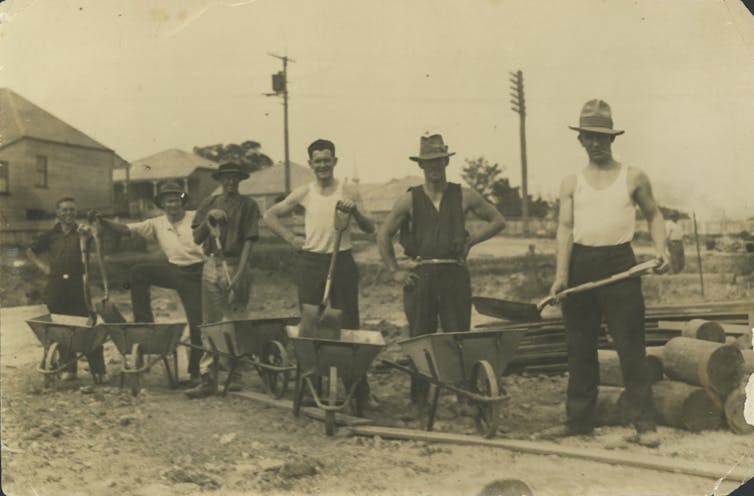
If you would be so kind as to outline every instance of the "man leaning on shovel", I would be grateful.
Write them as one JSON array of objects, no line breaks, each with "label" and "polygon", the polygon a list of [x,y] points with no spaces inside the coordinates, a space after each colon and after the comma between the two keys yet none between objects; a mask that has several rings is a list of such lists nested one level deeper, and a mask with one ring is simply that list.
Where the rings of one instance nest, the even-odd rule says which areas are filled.
[{"label": "man leaning on shovel", "polygon": [[[329,140],[318,139],[308,146],[309,164],[317,180],[309,184],[297,188],[284,199],[267,210],[264,216],[264,222],[274,232],[299,251],[296,269],[299,304],[317,306],[322,303],[331,259],[335,248],[337,233],[334,224],[336,207],[351,213],[359,228],[367,234],[375,231],[374,221],[366,214],[356,185],[335,178],[334,171],[338,159],[335,154],[335,145]],[[350,224],[342,230],[339,249],[334,270],[329,300],[334,308],[342,311],[341,327],[347,329],[359,329],[360,325],[358,302],[358,270],[352,255]],[[303,240],[281,222],[280,218],[291,213],[298,206],[305,208],[305,236]],[[357,394],[363,399],[368,398],[368,387],[364,386]]]},{"label": "man leaning on shovel", "polygon": [[[94,314],[85,284],[84,276],[86,268],[84,260],[88,255],[88,250],[91,237],[88,227],[76,223],[77,208],[75,198],[65,197],[58,200],[56,204],[56,223],[51,229],[42,233],[31,245],[27,252],[28,258],[47,276],[48,280],[44,295],[44,300],[50,313],[90,317]],[[102,380],[106,380],[103,347],[99,346],[86,355],[91,373]],[[61,360],[64,362],[73,361],[61,375],[62,380],[75,380],[77,376],[77,364],[74,353],[69,350],[61,348]],[[47,254],[46,260],[38,255]]]},{"label": "man leaning on shovel", "polygon": [[[578,139],[588,155],[588,165],[578,173],[565,177],[561,185],[559,224],[557,234],[557,259],[555,280],[551,288],[551,296],[569,287],[605,278],[631,268],[637,263],[631,247],[635,226],[635,205],[639,206],[648,222],[659,265],[655,270],[661,273],[666,267],[665,228],[662,215],[653,196],[649,178],[641,169],[621,164],[612,157],[611,146],[616,137],[625,131],[613,129],[612,111],[606,102],[594,99],[586,103],[581,112],[579,126],[568,126],[578,132]],[[595,409],[598,392],[598,375],[597,340],[603,318],[619,355],[625,387],[625,415],[637,432],[627,440],[647,446],[659,446],[645,346],[645,308],[640,278],[635,277],[606,286],[569,296],[563,300],[563,313],[566,327],[569,375],[566,405],[567,421],[565,425],[546,430],[534,437],[543,438],[591,434],[595,425]]]},{"label": "man leaning on shovel", "polygon": [[146,262],[134,264],[130,270],[130,287],[134,318],[134,322],[154,322],[154,317],[151,309],[150,286],[157,286],[176,290],[181,300],[189,325],[191,344],[197,347],[191,349],[188,366],[190,378],[189,385],[197,386],[199,382],[199,363],[202,353],[198,348],[202,346],[201,332],[198,326],[202,323],[201,306],[201,279],[204,257],[200,246],[194,243],[191,225],[194,219],[195,212],[185,210],[189,198],[181,186],[172,181],[161,185],[154,200],[155,205],[163,210],[166,214],[138,222],[125,224],[106,219],[95,213],[95,217],[106,227],[122,235],[136,234],[144,238],[157,241],[168,261]]},{"label": "man leaning on shovel", "polygon": [[[205,324],[246,318],[251,284],[250,256],[253,242],[258,239],[259,211],[258,205],[253,199],[239,194],[239,182],[249,178],[249,174],[236,163],[223,163],[211,176],[222,184],[222,193],[205,199],[198,208],[192,225],[195,243],[202,245],[205,254],[209,257],[204,266],[202,278],[202,316]],[[201,363],[201,384],[186,393],[191,399],[215,394],[216,378],[211,376],[212,357],[206,354]],[[235,370],[228,386],[231,391],[241,389],[241,373]]]},{"label": "man leaning on shovel", "polygon": [[[470,276],[465,260],[471,247],[494,236],[504,228],[505,222],[501,214],[476,191],[447,181],[446,170],[453,152],[449,152],[440,134],[420,137],[420,154],[409,158],[418,163],[424,174],[424,183],[414,187],[399,197],[378,232],[378,246],[383,260],[392,273],[394,281],[403,287],[404,308],[409,324],[410,337],[437,332],[438,324],[444,332],[470,331],[471,297]],[[414,266],[409,270],[398,265],[392,243],[393,237],[400,228],[400,241],[407,256],[413,260]],[[412,402],[422,404],[426,398],[428,383],[412,378],[411,389]],[[472,210],[484,223],[481,228],[471,233],[466,230],[465,215]]]}]

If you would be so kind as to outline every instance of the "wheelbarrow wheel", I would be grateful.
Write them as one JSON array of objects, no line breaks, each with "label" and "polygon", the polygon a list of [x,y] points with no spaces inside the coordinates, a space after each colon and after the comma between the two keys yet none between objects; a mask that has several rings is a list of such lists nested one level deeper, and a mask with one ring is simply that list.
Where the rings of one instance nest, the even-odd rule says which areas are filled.
[{"label": "wheelbarrow wheel", "polygon": [[[481,360],[474,365],[472,376],[472,391],[483,396],[492,397],[499,396],[499,389],[497,380],[493,367],[485,360]],[[477,401],[477,413],[474,418],[477,429],[485,438],[491,438],[495,436],[497,431],[500,411],[500,401]]]},{"label": "wheelbarrow wheel", "polygon": [[56,370],[60,367],[60,352],[58,343],[52,343],[43,359],[42,369],[45,371],[43,384],[45,388],[55,388],[59,380],[60,376],[58,372],[49,372]]},{"label": "wheelbarrow wheel", "polygon": [[[335,406],[337,401],[338,381],[337,367],[331,366],[329,370],[328,399],[328,406],[333,407]],[[325,413],[325,427],[326,435],[331,436],[335,434],[336,427],[335,416],[335,410],[327,410]]]},{"label": "wheelbarrow wheel", "polygon": [[[276,399],[281,398],[287,390],[290,377],[290,372],[286,370],[280,372],[267,369],[263,375],[267,389]],[[287,355],[284,347],[278,340],[273,340],[266,343],[263,350],[262,359],[262,364],[277,367],[286,367],[289,363]]]},{"label": "wheelbarrow wheel", "polygon": [[132,347],[131,354],[133,361],[135,371],[131,374],[131,391],[133,396],[138,396],[141,389],[141,372],[136,371],[142,368],[144,364],[144,357],[139,347],[139,343],[134,343]]}]

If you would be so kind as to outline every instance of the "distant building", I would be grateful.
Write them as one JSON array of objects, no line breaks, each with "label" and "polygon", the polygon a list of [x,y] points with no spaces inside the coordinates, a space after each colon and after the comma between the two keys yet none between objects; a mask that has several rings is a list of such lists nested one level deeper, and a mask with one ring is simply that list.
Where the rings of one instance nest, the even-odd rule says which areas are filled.
[{"label": "distant building", "polygon": [[0,88],[0,212],[4,241],[23,239],[11,233],[20,229],[32,229],[33,221],[50,217],[54,213],[57,200],[64,196],[76,197],[80,211],[95,208],[105,212],[112,212],[113,202],[112,175],[114,169],[125,167],[127,163],[112,150],[7,88]]},{"label": "distant building", "polygon": [[216,163],[192,153],[178,149],[169,149],[132,162],[127,169],[113,171],[113,178],[115,203],[118,213],[127,214],[133,217],[147,217],[156,215],[159,211],[153,203],[159,184],[168,181],[178,182],[189,195],[188,209],[195,209],[204,197],[209,196],[217,184],[210,176],[217,167]]},{"label": "distant building", "polygon": [[[252,173],[249,179],[241,182],[239,186],[239,193],[253,198],[258,204],[262,212],[278,201],[282,200],[285,195],[285,167],[281,161],[271,166],[264,168]],[[310,168],[291,162],[290,167],[290,180],[291,190],[314,181],[314,176]],[[218,194],[222,192],[222,187],[218,185],[211,194]]]}]

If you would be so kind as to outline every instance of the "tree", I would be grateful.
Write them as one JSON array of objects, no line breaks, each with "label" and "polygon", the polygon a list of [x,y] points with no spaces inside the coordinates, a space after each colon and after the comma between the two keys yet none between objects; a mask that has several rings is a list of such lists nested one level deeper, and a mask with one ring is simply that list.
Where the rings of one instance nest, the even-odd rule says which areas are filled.
[{"label": "tree", "polygon": [[[475,159],[465,159],[466,165],[462,170],[462,179],[473,189],[479,192],[481,196],[496,207],[505,217],[522,217],[522,202],[520,188],[511,186],[508,178],[500,177],[504,170],[497,164],[491,165],[483,156]],[[553,205],[540,197],[534,198],[529,194],[529,216],[545,218]]]},{"label": "tree", "polygon": [[260,151],[261,145],[257,142],[248,140],[238,144],[231,143],[227,145],[217,144],[200,147],[194,146],[193,152],[202,157],[219,163],[228,162],[234,162],[239,164],[245,171],[250,173],[273,164],[272,159]]}]

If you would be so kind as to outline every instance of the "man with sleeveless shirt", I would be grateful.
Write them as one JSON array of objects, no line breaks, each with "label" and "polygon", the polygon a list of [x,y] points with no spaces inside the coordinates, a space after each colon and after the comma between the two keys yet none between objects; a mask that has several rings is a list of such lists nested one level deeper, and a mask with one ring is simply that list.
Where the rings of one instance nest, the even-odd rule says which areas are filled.
[{"label": "man with sleeveless shirt", "polygon": [[[343,208],[349,210],[359,228],[367,234],[375,231],[374,221],[367,215],[356,185],[335,178],[334,169],[337,164],[334,145],[330,140],[318,139],[308,146],[309,164],[315,176],[315,181],[295,189],[282,201],[274,205],[266,211],[263,220],[269,228],[298,251],[296,276],[299,304],[319,305],[322,300],[335,239],[334,216],[336,205],[340,202]],[[360,325],[358,302],[358,270],[352,255],[352,248],[350,226],[343,233],[334,273],[331,291],[331,306],[342,311],[342,328],[347,329],[359,329]],[[305,210],[305,235],[303,239],[282,223],[280,218],[293,212],[297,205]],[[364,387],[356,392],[366,400],[368,396],[368,387],[364,381]]]},{"label": "man with sleeveless shirt", "polygon": [[[423,184],[411,188],[397,200],[378,232],[378,246],[384,262],[392,273],[394,281],[403,286],[404,309],[409,323],[410,337],[437,332],[438,324],[444,332],[470,331],[471,309],[470,275],[464,262],[471,247],[490,238],[502,230],[505,225],[502,215],[476,191],[447,181],[446,170],[453,152],[449,152],[440,134],[421,137],[419,155],[408,157],[423,170],[425,180]],[[398,266],[392,243],[393,236],[400,229],[400,241],[406,254],[416,265],[409,270]],[[411,398],[414,403],[422,403],[426,397],[428,383],[412,379]],[[476,233],[466,231],[465,216],[470,210],[487,223]]]},{"label": "man with sleeveless shirt", "polygon": [[[579,126],[568,126],[579,132],[578,139],[588,155],[589,163],[581,172],[565,177],[561,185],[559,224],[557,234],[557,259],[555,280],[549,292],[553,295],[569,287],[605,278],[628,269],[637,263],[630,244],[634,236],[636,204],[647,219],[657,258],[662,262],[657,272],[665,271],[667,259],[663,217],[654,198],[649,178],[641,169],[619,163],[612,157],[611,144],[623,131],[614,129],[610,107],[605,101],[595,99],[586,103],[581,112]],[[566,405],[567,423],[539,434],[539,438],[591,434],[595,424],[595,407],[597,402],[599,371],[596,345],[603,318],[619,355],[625,388],[624,412],[627,420],[634,425],[637,433],[626,440],[652,447],[659,446],[645,346],[645,308],[640,278],[632,278],[620,282],[567,297],[563,302],[563,313],[566,327],[569,375]]]}]

